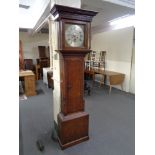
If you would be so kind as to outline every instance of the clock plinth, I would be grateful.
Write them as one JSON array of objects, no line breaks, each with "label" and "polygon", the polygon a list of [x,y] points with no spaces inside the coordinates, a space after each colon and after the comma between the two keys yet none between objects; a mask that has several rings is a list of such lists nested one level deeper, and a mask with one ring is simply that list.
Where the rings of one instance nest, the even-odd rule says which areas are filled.
[{"label": "clock plinth", "polygon": [[98,13],[96,12],[63,6],[58,5],[54,5],[51,11],[51,13],[55,19],[59,23],[58,40],[58,49],[54,50],[61,54],[62,57],[60,61],[60,75],[61,82],[60,86],[61,90],[61,98],[60,111],[57,116],[57,124],[58,140],[61,148],[64,149],[68,147],[79,143],[89,139],[89,114],[84,111],[84,58],[87,53],[90,52],[90,30],[91,26],[90,26],[92,18]]},{"label": "clock plinth", "polygon": [[77,112],[64,116],[64,114],[63,113],[59,113],[58,116],[58,140],[60,145],[62,149],[64,149],[70,146],[80,143],[89,139],[88,133],[89,121],[89,115],[85,112]]}]

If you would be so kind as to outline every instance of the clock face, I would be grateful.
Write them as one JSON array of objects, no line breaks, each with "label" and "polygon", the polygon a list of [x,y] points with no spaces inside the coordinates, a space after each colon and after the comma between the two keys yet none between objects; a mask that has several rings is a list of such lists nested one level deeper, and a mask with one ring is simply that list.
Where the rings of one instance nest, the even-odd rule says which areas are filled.
[{"label": "clock face", "polygon": [[83,47],[84,45],[84,25],[69,24],[65,24],[65,45],[69,47]]}]

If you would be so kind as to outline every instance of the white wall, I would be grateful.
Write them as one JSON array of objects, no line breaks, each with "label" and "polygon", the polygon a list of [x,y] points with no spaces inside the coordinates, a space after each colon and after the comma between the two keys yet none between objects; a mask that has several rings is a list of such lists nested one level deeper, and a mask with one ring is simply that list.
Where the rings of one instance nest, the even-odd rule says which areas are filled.
[{"label": "white wall", "polygon": [[52,23],[48,25],[52,26],[50,28],[50,33],[51,31],[50,37],[53,37],[49,39],[51,40],[50,43],[51,44],[53,51],[52,55],[53,67],[53,78],[54,82],[53,99],[53,108],[54,120],[57,124],[57,116],[60,111],[61,97],[61,89],[60,87],[61,83],[60,70],[60,66],[61,54],[55,51],[56,50],[58,50],[58,35],[59,23],[57,22],[48,21]]},{"label": "white wall", "polygon": [[48,45],[49,41],[49,35],[47,34],[43,34],[39,33],[41,34],[38,33],[33,36],[28,34],[27,32],[19,32],[19,38],[22,42],[23,53],[24,59],[35,59],[39,58],[38,46],[48,46],[49,44]]},{"label": "white wall", "polygon": [[[93,34],[92,37],[92,43],[91,41],[92,50],[97,51],[107,51],[106,56],[106,69],[109,70],[124,73],[125,75],[125,80],[123,84],[123,89],[128,92],[129,92],[130,85],[130,81],[131,63],[132,54],[133,38],[133,27],[128,27],[130,28],[118,29],[120,30],[115,30],[99,33]],[[119,85],[118,87],[117,85],[116,87],[120,89]]]},{"label": "white wall", "polygon": [[130,92],[134,94],[135,94],[135,44],[133,44],[133,48],[132,57],[131,70],[130,84]]}]

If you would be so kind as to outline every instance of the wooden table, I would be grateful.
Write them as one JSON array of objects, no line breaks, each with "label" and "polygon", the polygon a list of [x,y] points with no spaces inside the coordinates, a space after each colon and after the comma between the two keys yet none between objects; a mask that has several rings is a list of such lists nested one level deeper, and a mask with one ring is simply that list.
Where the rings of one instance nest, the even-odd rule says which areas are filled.
[{"label": "wooden table", "polygon": [[90,76],[92,76],[93,82],[94,84],[95,79],[95,75],[98,74],[103,75],[100,81],[100,87],[104,82],[105,84],[105,78],[107,77],[109,81],[109,88],[110,86],[109,92],[110,94],[112,87],[112,85],[120,85],[123,91],[123,85],[122,87],[125,76],[125,74],[117,72],[107,70],[95,69],[91,69],[89,70],[84,70],[86,71],[84,72]]},{"label": "wooden table", "polygon": [[24,89],[26,96],[32,96],[36,95],[35,82],[35,75],[32,71],[28,70],[29,71],[20,71],[19,73],[19,77],[23,77],[24,79],[24,88],[26,89]]}]

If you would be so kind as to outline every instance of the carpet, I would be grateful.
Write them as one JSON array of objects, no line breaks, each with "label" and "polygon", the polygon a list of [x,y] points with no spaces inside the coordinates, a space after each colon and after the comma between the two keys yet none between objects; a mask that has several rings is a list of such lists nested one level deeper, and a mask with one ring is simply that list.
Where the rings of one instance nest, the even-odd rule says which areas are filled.
[{"label": "carpet", "polygon": [[[109,95],[109,86],[100,87],[96,82],[91,90],[91,94],[90,96],[86,94],[84,97],[85,99],[85,111],[89,113],[89,140],[74,146],[68,148],[62,151],[59,146],[59,144],[52,140],[46,139],[46,133],[54,127],[53,122],[54,118],[53,117],[53,96],[52,89],[47,88],[41,80],[37,82],[36,89],[43,90],[44,94],[40,94],[32,97],[28,97],[28,100],[20,101],[19,108],[20,113],[21,133],[22,135],[20,139],[20,148],[24,153],[19,155],[72,155],[131,155],[135,155],[135,135],[134,131],[135,127],[135,96],[117,89],[113,88],[111,94]],[[37,148],[36,144],[36,140],[40,138],[42,139],[42,134],[46,141],[44,152],[40,152]],[[24,103],[28,102],[28,104]]]}]

